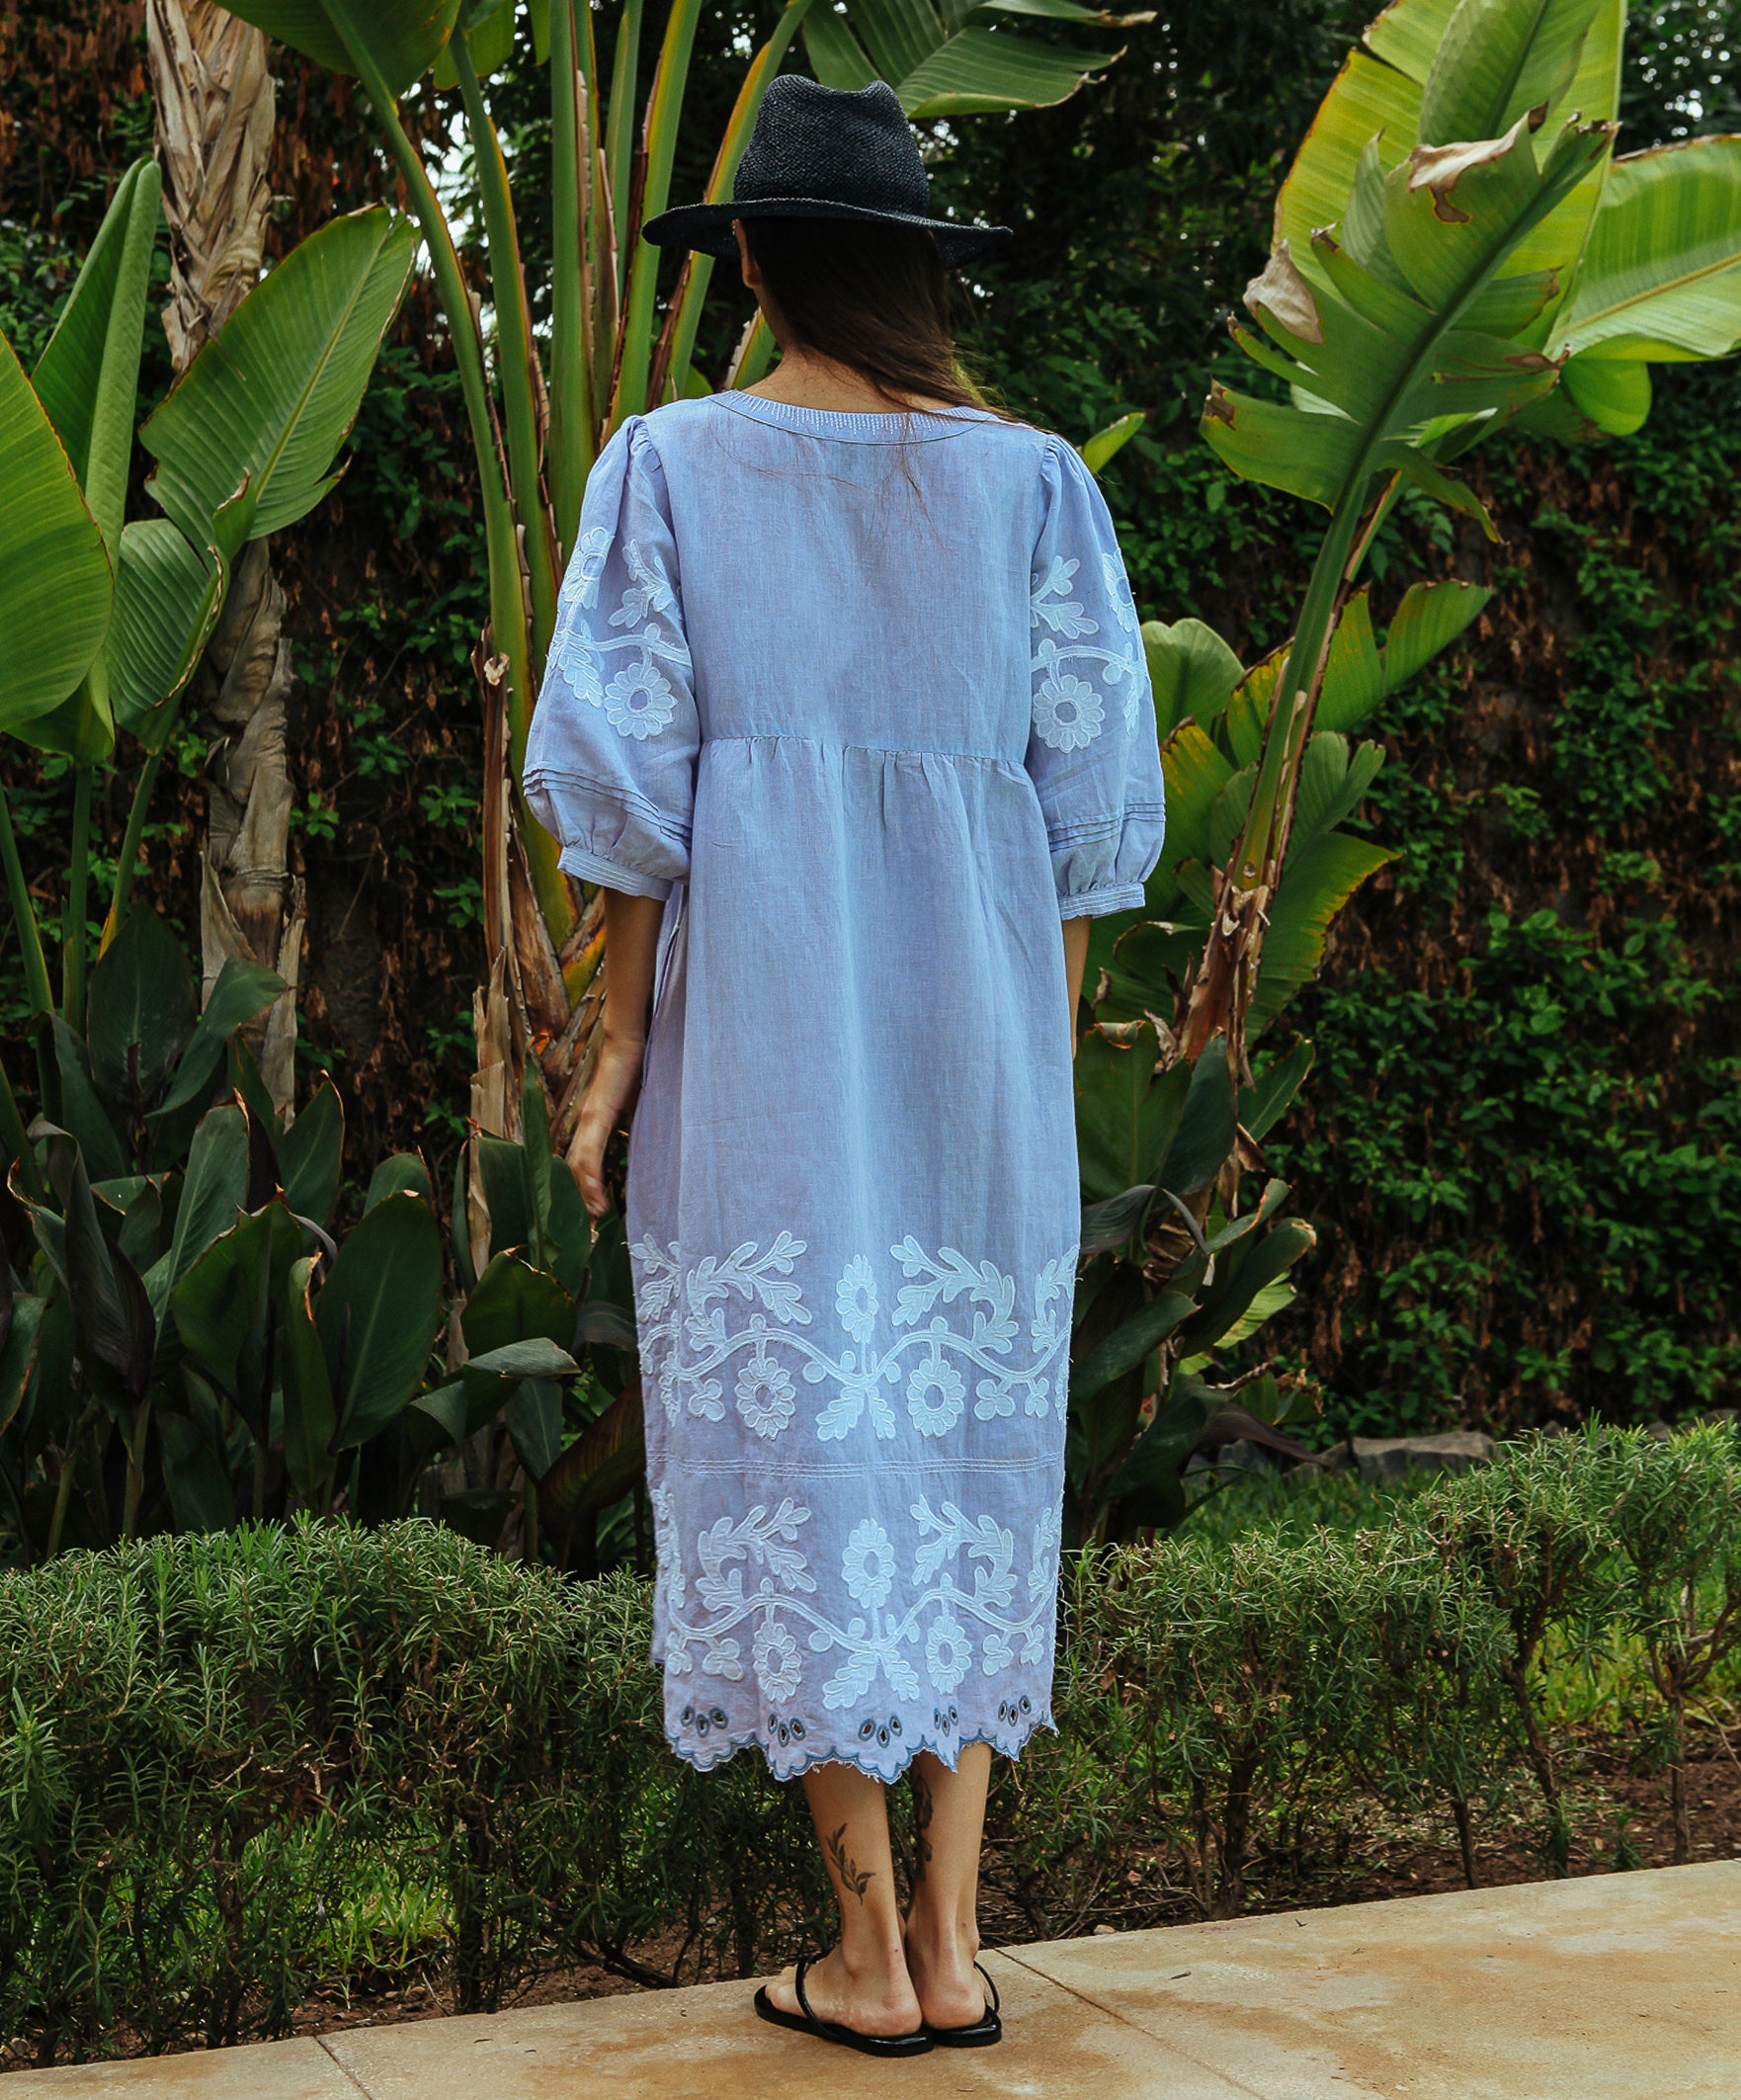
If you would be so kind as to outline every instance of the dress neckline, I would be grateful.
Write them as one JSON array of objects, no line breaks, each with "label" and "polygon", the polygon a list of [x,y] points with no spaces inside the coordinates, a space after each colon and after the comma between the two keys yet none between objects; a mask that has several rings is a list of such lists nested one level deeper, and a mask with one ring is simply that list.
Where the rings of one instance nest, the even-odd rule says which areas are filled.
[{"label": "dress neckline", "polygon": [[859,443],[929,443],[952,438],[976,425],[1000,420],[989,411],[968,406],[887,413],[816,409],[779,401],[738,389],[725,389],[708,397],[736,413],[798,433]]}]

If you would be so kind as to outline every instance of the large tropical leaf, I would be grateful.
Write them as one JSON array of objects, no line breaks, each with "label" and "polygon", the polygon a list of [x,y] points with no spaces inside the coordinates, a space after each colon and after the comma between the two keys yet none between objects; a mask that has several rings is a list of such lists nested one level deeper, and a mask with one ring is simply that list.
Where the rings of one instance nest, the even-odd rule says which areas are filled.
[{"label": "large tropical leaf", "polygon": [[66,450],[113,562],[116,558],[124,514],[149,266],[160,222],[161,176],[155,162],[145,157],[126,170],[82,266],[65,308],[33,376],[36,390]]},{"label": "large tropical leaf", "polygon": [[[1396,0],[1370,24],[1326,96],[1277,200],[1276,240],[1287,239],[1300,267],[1312,276],[1311,236],[1344,221],[1360,159],[1371,144],[1385,171],[1407,159],[1415,144],[1499,136],[1527,110],[1540,106],[1544,87],[1553,103],[1550,121],[1575,111],[1585,123],[1612,121],[1617,111],[1624,0]],[[1606,156],[1600,154],[1581,180],[1521,240],[1514,261],[1519,270],[1566,269],[1576,258],[1601,193]],[[1576,60],[1567,78],[1568,51]]]},{"label": "large tropical leaf", "polygon": [[377,70],[389,92],[396,97],[428,71],[446,45],[460,11],[460,0],[224,0],[230,11],[314,60],[344,74],[358,72],[360,60]]},{"label": "large tropical leaf", "polygon": [[160,749],[174,723],[175,712],[160,705],[179,694],[193,674],[222,605],[227,570],[214,546],[197,549],[169,518],[128,522],[122,531],[112,619],[106,644],[110,703],[116,721],[135,733],[150,751]]},{"label": "large tropical leaf", "polygon": [[1200,621],[1187,618],[1170,627],[1158,622],[1144,623],[1141,631],[1153,692],[1158,732],[1163,740],[1188,716],[1205,726],[1219,716],[1243,674],[1237,656],[1219,634]]},{"label": "large tropical leaf", "polygon": [[73,692],[101,649],[112,610],[112,574],[101,532],[83,496],[70,460],[10,345],[0,336],[0,728],[11,729],[59,706]]},{"label": "large tropical leaf", "polygon": [[1145,1021],[1117,1028],[1095,1027],[1085,1035],[1075,1057],[1076,1120],[1082,1192],[1088,1201],[1106,1200],[1143,1182],[1153,1182],[1183,1115],[1191,1079],[1189,1066],[1179,1064],[1157,1079],[1158,1038],[1152,1024]]},{"label": "large tropical leaf", "polygon": [[1527,115],[1501,136],[1449,147],[1419,146],[1386,174],[1376,146],[1362,153],[1340,238],[1315,234],[1316,282],[1308,285],[1283,245],[1245,294],[1268,341],[1237,328],[1236,337],[1253,360],[1335,413],[1326,414],[1213,390],[1202,426],[1209,443],[1233,470],[1338,509],[1355,497],[1374,471],[1400,471],[1437,498],[1486,518],[1476,498],[1447,474],[1428,448],[1434,437],[1468,421],[1512,414],[1552,385],[1556,375],[1549,361],[1495,330],[1521,302],[1498,279],[1521,240],[1607,151],[1609,129],[1567,124],[1537,157]]},{"label": "large tropical leaf", "polygon": [[1604,359],[1706,359],[1727,356],[1741,344],[1741,135],[1687,140],[1614,161],[1575,290],[1556,326],[1556,339],[1573,354],[1599,351]]},{"label": "large tropical leaf", "polygon": [[146,1275],[145,1285],[159,1318],[175,1287],[207,1246],[235,1223],[248,1190],[248,1137],[245,1113],[235,1105],[223,1105],[207,1113],[195,1132],[179,1202],[171,1246]]},{"label": "large tropical leaf", "polygon": [[335,219],[301,244],[243,300],[216,337],[207,343],[140,434],[158,464],[148,488],[196,545],[213,538],[226,560],[246,542],[292,523],[314,506],[336,478],[328,469],[354,419],[383,336],[406,283],[417,238],[413,225],[381,207]]},{"label": "large tropical leaf", "polygon": [[910,118],[919,119],[973,112],[1036,108],[1066,100],[1088,76],[1112,63],[1120,53],[1066,47],[1020,35],[997,17],[1024,14],[1040,15],[1084,25],[1121,26],[1153,19],[1148,15],[1119,16],[1071,5],[1069,0],[1037,0],[1033,4],[970,7],[945,0],[941,10],[928,0],[839,0],[813,6],[802,27],[806,49],[817,78],[830,87],[855,90],[880,78],[894,86]]},{"label": "large tropical leaf", "polygon": [[1254,1039],[1303,984],[1315,976],[1322,960],[1329,925],[1360,884],[1376,870],[1398,857],[1395,851],[1346,834],[1331,832],[1312,839],[1287,856],[1280,886],[1271,906],[1258,976],[1247,1017],[1248,1035]]},{"label": "large tropical leaf", "polygon": [[408,1193],[384,1198],[349,1234],[315,1304],[314,1317],[331,1382],[338,1423],[335,1449],[360,1445],[395,1420],[419,1385],[440,1317],[441,1249],[439,1229],[430,1206]]}]

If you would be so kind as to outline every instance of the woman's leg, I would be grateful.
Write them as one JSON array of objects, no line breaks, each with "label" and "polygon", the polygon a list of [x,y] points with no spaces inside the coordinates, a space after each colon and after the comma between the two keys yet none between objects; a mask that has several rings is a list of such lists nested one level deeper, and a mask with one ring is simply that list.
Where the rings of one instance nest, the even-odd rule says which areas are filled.
[{"label": "woman's leg", "polygon": [[[853,1767],[830,1762],[806,1773],[803,1783],[840,1909],[841,1929],[838,1947],[806,1972],[805,1991],[815,2015],[870,2035],[908,2035],[920,2025],[920,2007],[906,1969],[882,1784]],[[770,1998],[782,2010],[798,2012],[791,1968],[768,1986]]]},{"label": "woman's leg", "polygon": [[979,2018],[985,2003],[984,1985],[972,1967],[979,1950],[976,1904],[980,1850],[991,1763],[991,1746],[982,1742],[961,1748],[954,1772],[929,1751],[914,1757],[908,1776],[913,1800],[915,1854],[912,1899],[904,1930],[907,1968],[927,2023],[939,2027],[965,2025]]}]

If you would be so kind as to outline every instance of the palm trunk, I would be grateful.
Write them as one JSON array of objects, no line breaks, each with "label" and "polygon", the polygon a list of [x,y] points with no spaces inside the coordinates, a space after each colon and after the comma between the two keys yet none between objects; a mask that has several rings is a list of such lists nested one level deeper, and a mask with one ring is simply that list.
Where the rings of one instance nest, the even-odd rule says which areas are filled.
[{"label": "palm trunk", "polygon": [[[267,1087],[286,1119],[293,1112],[295,1001],[304,927],[302,882],[289,869],[290,818],[293,802],[287,730],[291,659],[282,630],[285,602],[264,541],[250,544],[234,566],[225,608],[193,688],[198,718],[209,739],[207,828],[202,880],[203,977],[206,996],[230,958],[262,962],[283,976],[287,990],[248,1034]],[[266,36],[208,0],[147,0],[147,44],[173,263],[164,326],[178,373],[219,327],[258,278],[271,200],[267,169],[276,115]]]}]

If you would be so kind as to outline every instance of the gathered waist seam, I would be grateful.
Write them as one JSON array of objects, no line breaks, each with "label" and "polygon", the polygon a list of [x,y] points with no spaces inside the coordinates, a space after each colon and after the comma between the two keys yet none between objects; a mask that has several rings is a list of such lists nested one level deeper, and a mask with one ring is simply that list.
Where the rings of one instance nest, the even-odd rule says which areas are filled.
[{"label": "gathered waist seam", "polygon": [[814,746],[824,750],[859,751],[877,756],[931,758],[1000,767],[1025,776],[1026,770],[1022,759],[995,754],[947,750],[939,747],[886,746],[840,738],[814,736],[786,731],[766,731],[737,735],[706,735],[702,740],[702,751],[713,744],[794,743]]}]

